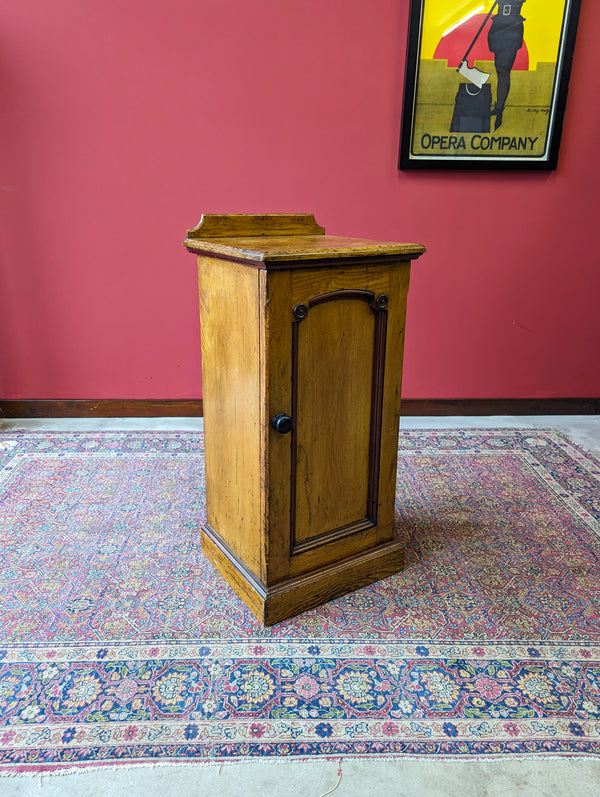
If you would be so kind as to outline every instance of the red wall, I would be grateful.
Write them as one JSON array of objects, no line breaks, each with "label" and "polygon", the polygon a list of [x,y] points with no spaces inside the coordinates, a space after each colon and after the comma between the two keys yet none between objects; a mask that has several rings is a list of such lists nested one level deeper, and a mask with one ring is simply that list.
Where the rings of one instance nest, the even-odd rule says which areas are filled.
[{"label": "red wall", "polygon": [[170,0],[19,0],[0,9],[0,398],[184,398],[202,395],[194,258],[181,247],[186,227],[195,226],[202,212],[313,212],[329,233],[421,242],[430,250],[414,267],[409,306],[404,391],[406,397],[521,397],[600,396],[599,260],[596,241],[600,129],[597,48],[600,37],[600,5],[583,3],[558,171],[546,174],[403,173],[396,170],[409,0]]}]

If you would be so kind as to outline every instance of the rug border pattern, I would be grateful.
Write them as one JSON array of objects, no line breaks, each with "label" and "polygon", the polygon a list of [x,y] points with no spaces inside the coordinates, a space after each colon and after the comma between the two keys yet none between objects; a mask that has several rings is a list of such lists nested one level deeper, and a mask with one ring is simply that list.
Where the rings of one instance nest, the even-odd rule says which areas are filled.
[{"label": "rug border pattern", "polygon": [[[507,756],[550,755],[595,757],[600,755],[600,709],[597,716],[537,716],[512,720],[432,717],[425,719],[397,718],[392,722],[374,717],[330,719],[227,718],[223,720],[167,717],[136,724],[131,721],[90,722],[54,721],[50,724],[31,722],[4,726],[4,734],[0,731],[0,773],[55,770],[124,763],[246,760],[260,758],[365,758]],[[356,667],[378,658],[387,660],[466,661],[518,660],[540,665],[554,661],[569,662],[574,666],[600,666],[600,641],[549,642],[532,640],[499,642],[403,641],[341,639],[207,640],[177,640],[133,642],[124,639],[90,643],[6,644],[0,652],[0,665],[38,666],[53,664],[76,665],[115,662],[136,662],[159,658],[165,662],[184,663],[234,658],[258,664],[276,658],[296,658],[329,657]],[[114,452],[114,444],[136,435],[155,442],[155,448],[141,455],[166,456],[197,455],[201,450],[202,432],[74,432],[17,431],[0,434],[0,442],[68,438],[73,444],[69,457],[81,452],[93,456],[140,456],[137,452]],[[448,454],[472,450],[484,437],[514,441],[541,438],[561,449],[597,487],[600,482],[600,461],[555,430],[533,429],[400,430],[400,448],[412,439],[415,445],[406,449],[406,455],[440,450],[423,444],[433,436],[455,442]],[[533,473],[595,534],[600,533],[600,523],[592,508],[561,487],[561,466],[541,466],[533,455],[521,453]],[[11,444],[0,448],[0,480],[18,466],[20,455]],[[172,452],[166,445],[175,438],[194,439],[192,450]],[[86,450],[84,442],[95,439],[101,450]],[[490,446],[489,453],[512,450]]]}]

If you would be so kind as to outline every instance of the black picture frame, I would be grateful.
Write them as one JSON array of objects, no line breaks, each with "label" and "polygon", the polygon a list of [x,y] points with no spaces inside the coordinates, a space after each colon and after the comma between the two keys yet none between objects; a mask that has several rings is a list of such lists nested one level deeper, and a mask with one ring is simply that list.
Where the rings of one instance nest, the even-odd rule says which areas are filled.
[{"label": "black picture frame", "polygon": [[581,0],[426,0],[411,0],[400,148],[399,169],[555,170],[557,164]]}]

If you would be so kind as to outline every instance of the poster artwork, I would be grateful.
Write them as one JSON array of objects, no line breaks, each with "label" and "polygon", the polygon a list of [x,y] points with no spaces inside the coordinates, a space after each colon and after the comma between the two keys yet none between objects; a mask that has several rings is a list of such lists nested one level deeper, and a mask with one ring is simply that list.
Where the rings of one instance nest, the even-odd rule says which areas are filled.
[{"label": "poster artwork", "polygon": [[555,168],[570,65],[579,2],[562,0],[413,0],[400,167],[404,168],[424,166],[431,160],[437,165],[463,167],[466,161],[479,162],[479,168],[520,164],[527,167]]}]

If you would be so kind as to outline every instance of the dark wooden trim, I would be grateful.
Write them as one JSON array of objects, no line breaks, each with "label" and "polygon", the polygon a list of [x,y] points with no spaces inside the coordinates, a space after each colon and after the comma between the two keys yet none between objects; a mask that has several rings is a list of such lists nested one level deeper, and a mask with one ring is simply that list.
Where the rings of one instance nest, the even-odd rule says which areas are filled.
[{"label": "dark wooden trim", "polygon": [[298,401],[298,374],[299,342],[299,325],[304,320],[308,311],[305,305],[294,307],[294,320],[292,324],[291,376],[291,410],[293,425],[291,434],[290,457],[290,542],[289,556],[293,556],[297,544],[296,539],[297,468],[297,458],[298,454],[297,435]]},{"label": "dark wooden trim", "polygon": [[307,306],[311,308],[320,304],[332,301],[341,300],[360,300],[365,301],[371,304],[375,299],[375,294],[371,291],[351,289],[342,289],[319,295],[310,299]]},{"label": "dark wooden trim", "polygon": [[203,415],[202,399],[163,400],[117,399],[103,399],[101,400],[0,400],[0,418],[21,418],[130,417],[198,417]]},{"label": "dark wooden trim", "polygon": [[495,398],[491,399],[402,399],[401,415],[410,416],[484,416],[505,415],[509,416],[530,415],[600,415],[600,398],[572,398],[512,399]]},{"label": "dark wooden trim", "polygon": [[366,255],[342,256],[330,258],[308,257],[298,260],[288,259],[276,260],[262,259],[262,253],[259,253],[258,259],[249,255],[245,257],[225,254],[190,246],[186,246],[187,251],[200,257],[216,258],[220,260],[238,263],[246,266],[268,271],[289,270],[313,268],[326,268],[383,265],[389,264],[396,265],[419,258],[424,250],[413,252],[403,252],[387,255]]},{"label": "dark wooden trim", "polygon": [[350,524],[321,534],[306,541],[296,542],[291,549],[290,556],[295,556],[331,543],[369,530],[375,528],[376,524],[368,517]]},{"label": "dark wooden trim", "polygon": [[[159,399],[45,400],[0,400],[0,418],[139,417],[199,417],[203,415],[202,399]],[[512,399],[495,398],[491,399],[402,399],[401,414],[407,416],[445,416],[530,415],[600,415],[600,398],[568,398]]]},{"label": "dark wooden trim", "polygon": [[381,441],[383,413],[384,377],[387,335],[387,296],[385,302],[378,306],[376,300],[370,305],[375,315],[372,386],[369,455],[368,485],[367,500],[367,516],[376,526],[378,519],[380,468]]},{"label": "dark wooden trim", "polygon": [[[382,294],[377,297],[372,291],[342,289],[312,297],[306,305],[296,305],[293,311],[294,320],[292,326],[292,417],[294,421],[291,444],[290,523],[290,556],[294,556],[376,526],[379,501],[379,477],[385,358],[387,331],[387,296]],[[351,300],[367,302],[375,315],[372,371],[369,458],[366,510],[366,517],[345,526],[325,532],[306,541],[298,542],[296,538],[297,456],[298,447],[296,423],[298,408],[299,327],[315,306],[337,300]]]}]

